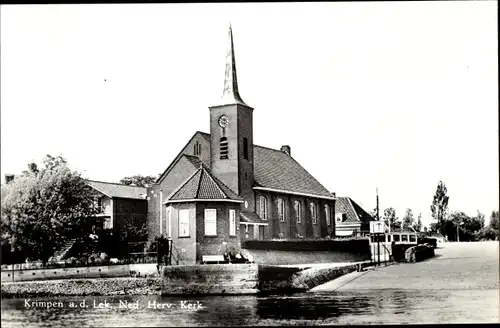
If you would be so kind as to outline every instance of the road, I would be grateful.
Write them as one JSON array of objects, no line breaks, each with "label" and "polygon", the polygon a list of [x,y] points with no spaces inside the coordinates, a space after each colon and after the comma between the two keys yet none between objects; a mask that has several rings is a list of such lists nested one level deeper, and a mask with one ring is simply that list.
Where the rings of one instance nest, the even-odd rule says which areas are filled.
[{"label": "road", "polygon": [[436,257],[417,263],[398,263],[384,267],[378,267],[374,270],[360,273],[352,273],[313,289],[312,292],[334,290],[338,291],[390,289],[407,290],[460,290],[485,289],[492,290],[499,289],[499,242],[483,242],[441,243],[435,251]]}]

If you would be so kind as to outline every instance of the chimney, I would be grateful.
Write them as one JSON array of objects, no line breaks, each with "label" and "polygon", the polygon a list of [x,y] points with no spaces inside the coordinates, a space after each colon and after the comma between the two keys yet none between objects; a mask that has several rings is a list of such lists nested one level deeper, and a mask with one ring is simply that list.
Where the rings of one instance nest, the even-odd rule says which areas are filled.
[{"label": "chimney", "polygon": [[333,192],[330,194],[334,197],[332,198],[336,198],[336,194],[337,193]]},{"label": "chimney", "polygon": [[280,150],[283,152],[284,152],[290,156],[291,156],[291,151],[290,146],[286,145],[283,145]]},{"label": "chimney", "polygon": [[14,180],[14,174],[5,174],[5,183],[7,184]]}]

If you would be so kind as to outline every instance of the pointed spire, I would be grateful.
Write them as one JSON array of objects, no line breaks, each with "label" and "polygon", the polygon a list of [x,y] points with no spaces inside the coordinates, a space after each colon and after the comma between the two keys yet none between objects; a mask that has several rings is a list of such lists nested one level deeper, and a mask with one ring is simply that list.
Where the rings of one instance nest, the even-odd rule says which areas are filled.
[{"label": "pointed spire", "polygon": [[238,88],[237,75],[234,50],[233,39],[231,24],[229,24],[228,49],[227,47],[226,64],[225,72],[224,89],[222,99],[222,105],[231,104],[240,104],[248,106],[241,98]]}]

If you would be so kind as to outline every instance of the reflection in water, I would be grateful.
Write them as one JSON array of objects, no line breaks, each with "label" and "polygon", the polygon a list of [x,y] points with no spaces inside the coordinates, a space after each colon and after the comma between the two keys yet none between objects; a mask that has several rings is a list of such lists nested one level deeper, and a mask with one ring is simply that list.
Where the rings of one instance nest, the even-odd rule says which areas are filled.
[{"label": "reflection in water", "polygon": [[[274,296],[238,296],[190,297],[185,299],[177,297],[141,296],[39,298],[31,300],[38,301],[61,301],[66,305],[62,308],[26,308],[24,299],[2,299],[1,327],[76,327],[157,326],[225,326],[302,324],[362,324],[475,322],[498,322],[499,290],[438,291],[374,290],[372,291],[353,291],[310,293]],[[129,308],[119,308],[119,300],[139,305],[139,309]],[[202,304],[203,308],[199,309],[194,305],[189,309],[180,307],[183,300],[187,304]],[[96,308],[92,307],[94,300],[97,304],[107,302],[112,308]],[[148,307],[149,304],[171,304],[172,308],[164,307]],[[78,306],[83,300],[88,307]],[[74,302],[78,307],[69,307],[70,302]]]},{"label": "reflection in water", "polygon": [[303,295],[283,297],[278,297],[262,298],[258,300],[257,309],[258,317],[262,319],[280,319],[285,318],[289,319],[312,320],[321,320],[340,316],[346,314],[353,314],[370,310],[370,299],[362,295],[358,295],[355,297],[339,294],[335,295],[330,293],[315,293],[310,300]]}]

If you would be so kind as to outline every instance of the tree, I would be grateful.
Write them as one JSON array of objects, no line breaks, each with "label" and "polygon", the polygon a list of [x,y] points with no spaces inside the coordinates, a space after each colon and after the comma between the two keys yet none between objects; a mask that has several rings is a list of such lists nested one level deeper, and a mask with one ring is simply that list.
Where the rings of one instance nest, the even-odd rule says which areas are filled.
[{"label": "tree", "polygon": [[414,225],[415,221],[415,219],[412,210],[409,208],[407,208],[404,216],[402,220],[402,224],[401,225],[402,229],[408,229]]},{"label": "tree", "polygon": [[477,232],[475,235],[476,240],[480,241],[485,240],[498,240],[499,236],[499,231],[494,229],[490,226],[486,226]]},{"label": "tree", "polygon": [[438,233],[438,227],[437,223],[431,223],[429,227],[429,230],[431,234],[436,233]]},{"label": "tree", "polygon": [[133,185],[142,187],[146,187],[150,186],[154,184],[157,178],[153,177],[155,176],[151,176],[133,175],[135,176],[125,177],[119,181],[121,182],[120,183],[127,185]]},{"label": "tree", "polygon": [[[421,213],[418,215],[417,222],[413,224],[413,228],[418,232],[420,232],[422,229],[422,213]],[[426,229],[425,232],[427,232]]]},{"label": "tree", "polygon": [[493,229],[498,231],[500,227],[499,226],[499,211],[493,211],[490,217],[489,227],[490,227]]},{"label": "tree", "polygon": [[443,225],[445,231],[449,237],[453,240],[457,240],[457,230],[461,241],[469,241],[476,240],[476,238],[484,227],[484,214],[478,211],[477,215],[473,217],[468,216],[463,212],[454,212],[450,215],[449,220],[446,220]]},{"label": "tree", "polygon": [[391,230],[399,227],[401,225],[400,224],[396,215],[396,212],[394,208],[390,207],[391,208],[386,208],[384,211],[383,217],[383,221],[384,221],[386,225],[390,226]]},{"label": "tree", "polygon": [[437,221],[437,226],[438,230],[440,230],[447,216],[449,196],[447,196],[447,188],[443,181],[439,181],[432,203],[431,208],[432,217]]},{"label": "tree", "polygon": [[56,157],[47,155],[43,161],[43,166],[40,170],[34,165],[29,164],[29,170],[2,188],[1,208],[2,240],[7,240],[14,250],[23,251],[26,256],[41,260],[45,263],[53,254],[55,249],[60,247],[70,238],[82,236],[88,232],[88,228],[92,223],[97,211],[92,189],[88,186],[78,172],[70,170],[65,159],[60,156]]}]

